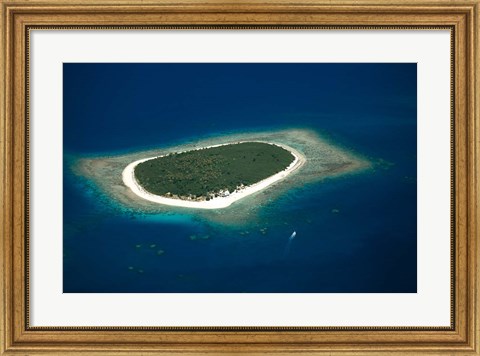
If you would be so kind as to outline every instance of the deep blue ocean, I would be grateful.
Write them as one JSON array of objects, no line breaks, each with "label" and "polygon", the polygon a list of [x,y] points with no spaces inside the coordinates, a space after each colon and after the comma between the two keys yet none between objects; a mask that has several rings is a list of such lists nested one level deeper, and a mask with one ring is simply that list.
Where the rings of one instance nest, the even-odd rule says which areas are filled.
[{"label": "deep blue ocean", "polygon": [[[63,65],[64,85],[63,106],[64,110],[63,251],[63,292],[154,292],[355,293],[413,293],[417,291],[416,180],[417,64],[90,64],[72,63]],[[304,128],[314,130],[329,140],[375,162],[388,162],[365,172],[325,180],[281,195],[259,217],[270,224],[266,234],[246,221],[243,227],[216,224],[197,217],[186,209],[184,214],[147,214],[124,207],[97,189],[93,183],[72,173],[70,167],[74,158],[138,151],[149,148],[166,146],[208,135],[284,128]],[[287,247],[292,230],[298,233]]]}]

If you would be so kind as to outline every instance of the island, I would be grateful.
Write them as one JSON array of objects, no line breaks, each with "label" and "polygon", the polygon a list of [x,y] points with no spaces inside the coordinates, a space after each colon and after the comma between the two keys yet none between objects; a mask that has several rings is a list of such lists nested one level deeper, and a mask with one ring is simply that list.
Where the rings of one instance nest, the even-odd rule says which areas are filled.
[{"label": "island", "polygon": [[156,203],[174,206],[203,209],[216,209],[228,207],[234,202],[263,189],[284,178],[289,174],[298,169],[305,163],[305,157],[291,147],[275,143],[256,141],[242,141],[209,146],[180,152],[172,152],[165,155],[140,159],[129,164],[122,173],[123,183],[132,190],[135,194],[143,199]]},{"label": "island", "polygon": [[[294,204],[297,199],[301,199],[305,187],[311,184],[349,175],[360,174],[374,167],[370,159],[332,139],[313,130],[302,128],[288,128],[212,134],[198,137],[186,137],[177,141],[158,141],[158,147],[138,149],[133,148],[126,151],[84,156],[67,156],[66,164],[74,174],[84,178],[78,180],[95,198],[103,201],[102,207],[111,213],[130,214],[136,219],[139,215],[144,219],[161,220],[205,219],[218,224],[240,224],[260,218],[261,210],[273,206],[281,198]],[[272,171],[266,171],[260,158],[255,157],[258,149],[253,149],[252,154],[240,154],[230,161],[230,166],[218,163],[224,162],[219,155],[216,159],[217,164],[200,170],[202,162],[187,158],[198,154],[206,161],[216,146],[226,149],[245,148],[233,144],[262,142],[261,150],[271,149],[270,160],[266,150],[262,157],[271,167]],[[241,164],[244,155],[250,169],[260,176],[247,175],[228,180],[227,168],[232,176],[233,162]],[[168,166],[168,173],[152,177],[150,183],[138,174],[142,168],[144,162],[146,168],[155,167],[161,172],[162,167]],[[173,186],[164,184],[167,177],[174,179],[174,171],[165,158],[178,165],[176,174],[182,174],[182,184]],[[184,167],[195,176],[188,176],[178,168]],[[275,160],[271,155],[274,150],[276,155]],[[225,196],[221,199],[214,194]],[[263,169],[257,172],[259,165]]]}]

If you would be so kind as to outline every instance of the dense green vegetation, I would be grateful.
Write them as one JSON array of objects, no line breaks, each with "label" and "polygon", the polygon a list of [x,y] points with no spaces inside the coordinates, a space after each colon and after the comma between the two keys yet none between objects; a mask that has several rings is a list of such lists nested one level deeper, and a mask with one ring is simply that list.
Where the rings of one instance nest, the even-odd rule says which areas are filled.
[{"label": "dense green vegetation", "polygon": [[293,162],[294,157],[290,152],[279,146],[258,142],[244,142],[180,153],[175,153],[138,164],[135,168],[135,178],[143,188],[149,192],[157,195],[204,200],[209,199],[228,190],[230,193],[242,185],[247,186],[262,180],[283,170]]}]

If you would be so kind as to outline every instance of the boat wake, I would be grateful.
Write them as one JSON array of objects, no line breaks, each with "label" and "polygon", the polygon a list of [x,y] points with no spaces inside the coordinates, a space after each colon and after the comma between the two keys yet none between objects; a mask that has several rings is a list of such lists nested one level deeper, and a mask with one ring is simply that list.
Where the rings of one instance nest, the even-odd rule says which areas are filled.
[{"label": "boat wake", "polygon": [[290,251],[291,245],[296,235],[296,231],[294,231],[289,238],[286,245],[284,254],[286,258],[289,255]]}]

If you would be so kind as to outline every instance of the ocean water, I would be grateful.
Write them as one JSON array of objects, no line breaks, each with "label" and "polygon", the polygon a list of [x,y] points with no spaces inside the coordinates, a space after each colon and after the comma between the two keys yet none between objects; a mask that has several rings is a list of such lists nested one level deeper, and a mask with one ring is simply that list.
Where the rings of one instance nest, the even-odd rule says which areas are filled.
[{"label": "ocean water", "polygon": [[[250,293],[413,293],[417,292],[416,179],[416,64],[96,64],[64,63],[64,152],[63,211],[64,237],[63,292]],[[107,196],[91,182],[72,173],[70,165],[79,157],[114,154],[170,145],[192,138],[239,132],[286,128],[304,128],[314,130],[334,143],[374,161],[374,169],[363,172],[325,180],[286,192],[260,210],[258,219],[237,224],[217,224],[198,217],[194,211],[172,214],[147,214],[129,209]],[[289,238],[294,230],[297,234],[289,243]]]}]

